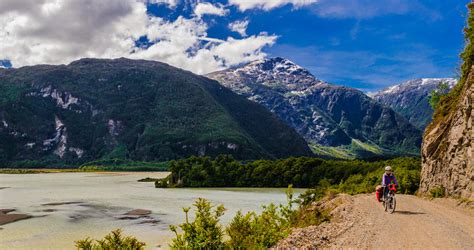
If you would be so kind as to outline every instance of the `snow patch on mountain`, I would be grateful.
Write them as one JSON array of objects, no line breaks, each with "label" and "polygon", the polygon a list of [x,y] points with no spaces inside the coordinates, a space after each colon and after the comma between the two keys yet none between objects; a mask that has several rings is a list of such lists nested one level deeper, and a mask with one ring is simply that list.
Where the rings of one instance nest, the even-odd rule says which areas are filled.
[{"label": "snow patch on mountain", "polygon": [[423,129],[431,119],[433,111],[429,104],[429,96],[432,91],[437,89],[438,85],[441,83],[447,83],[449,89],[453,88],[456,84],[457,80],[453,78],[422,78],[418,79],[410,80],[384,89],[378,92],[368,93],[368,95],[377,101],[393,109],[398,112],[416,126],[421,129]]},{"label": "snow patch on mountain", "polygon": [[[372,145],[374,141],[379,141],[377,127],[379,122],[384,126],[392,126],[395,131],[406,122],[401,120],[401,125],[390,123],[394,120],[398,120],[397,114],[377,103],[360,91],[351,88],[329,84],[318,79],[307,70],[287,59],[277,57],[275,58],[267,58],[251,62],[238,68],[233,68],[208,74],[206,76],[219,82],[224,86],[252,101],[259,103],[292,127],[310,143],[333,147],[351,144],[352,138],[364,138],[363,142]],[[419,139],[419,131],[409,126],[405,131],[399,131],[401,142],[408,135],[414,141]],[[381,110],[387,113],[387,118],[377,116]],[[381,148],[392,148],[399,145],[380,145]],[[418,142],[410,142],[410,146],[418,144]],[[358,119],[362,116],[367,116],[367,118]],[[409,149],[413,151],[414,146]]]},{"label": "snow patch on mountain", "polygon": [[[225,77],[229,80],[231,86],[238,89],[237,93],[241,94],[250,90],[251,86],[247,86],[247,83],[251,83],[258,84],[285,92],[291,90],[303,90],[310,86],[320,84],[322,82],[314,77],[309,71],[289,60],[284,58],[277,57],[275,58],[267,58],[251,62],[239,68],[231,69],[219,72],[208,74],[210,76],[225,72]],[[240,79],[245,79],[244,83],[237,81]],[[236,81],[232,81],[233,78]]]},{"label": "snow patch on mountain", "polygon": [[407,91],[415,89],[422,89],[429,88],[430,91],[438,86],[442,82],[446,82],[451,89],[457,82],[457,80],[453,78],[421,78],[419,79],[409,80],[404,82],[384,89],[378,92],[371,93],[368,95],[373,97],[382,95],[387,94],[394,94],[398,93],[402,91]]}]

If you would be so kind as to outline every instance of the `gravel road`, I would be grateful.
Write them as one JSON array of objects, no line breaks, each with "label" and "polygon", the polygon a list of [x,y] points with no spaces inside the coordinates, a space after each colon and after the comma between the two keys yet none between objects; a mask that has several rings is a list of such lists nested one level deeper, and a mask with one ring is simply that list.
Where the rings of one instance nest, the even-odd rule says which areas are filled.
[{"label": "gravel road", "polygon": [[395,213],[391,214],[385,212],[381,204],[376,201],[374,193],[369,195],[345,196],[345,203],[335,210],[333,221],[316,226],[294,230],[290,236],[278,244],[276,248],[332,248],[379,249],[383,248],[396,249],[474,249],[474,208],[470,207],[457,205],[458,201],[451,199],[441,199],[429,200],[409,195],[397,195],[397,207]]}]

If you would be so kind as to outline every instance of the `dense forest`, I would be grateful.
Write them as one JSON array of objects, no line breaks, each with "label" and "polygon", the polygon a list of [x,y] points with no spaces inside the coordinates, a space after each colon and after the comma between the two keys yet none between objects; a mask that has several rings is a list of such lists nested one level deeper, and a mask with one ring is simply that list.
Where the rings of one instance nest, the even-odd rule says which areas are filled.
[{"label": "dense forest", "polygon": [[348,193],[358,193],[372,191],[377,184],[381,182],[381,177],[385,166],[389,165],[393,167],[403,193],[414,193],[418,188],[419,183],[420,159],[407,157],[376,161],[371,162],[358,160],[329,160],[307,157],[294,157],[276,160],[259,160],[247,162],[241,162],[228,155],[221,155],[213,159],[209,157],[195,157],[169,162],[169,169],[172,173],[167,179],[157,182],[157,187],[280,187],[286,187],[291,184],[293,187],[304,188],[327,187],[332,186]]}]

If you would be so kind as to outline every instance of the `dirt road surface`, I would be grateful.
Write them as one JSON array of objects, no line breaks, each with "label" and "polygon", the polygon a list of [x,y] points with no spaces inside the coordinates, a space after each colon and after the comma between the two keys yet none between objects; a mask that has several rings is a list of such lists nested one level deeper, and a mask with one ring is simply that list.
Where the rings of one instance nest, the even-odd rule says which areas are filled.
[{"label": "dirt road surface", "polygon": [[452,199],[440,199],[430,200],[408,195],[397,195],[397,205],[395,213],[391,214],[385,212],[381,204],[376,201],[372,193],[368,195],[349,196],[345,198],[346,202],[335,212],[335,221],[317,226],[294,230],[290,236],[278,245],[282,248],[290,247],[321,248],[333,248],[378,249],[382,248],[399,249],[474,249],[474,209],[467,207],[458,206],[456,201]]}]

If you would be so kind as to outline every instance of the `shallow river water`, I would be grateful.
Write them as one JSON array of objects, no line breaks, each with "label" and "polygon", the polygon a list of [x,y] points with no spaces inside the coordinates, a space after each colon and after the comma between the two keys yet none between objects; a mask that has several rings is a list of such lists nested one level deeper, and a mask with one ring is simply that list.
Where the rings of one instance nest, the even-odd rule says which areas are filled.
[{"label": "shallow river water", "polygon": [[[272,203],[284,203],[286,199],[284,189],[231,188],[225,189],[154,189],[154,183],[137,182],[138,179],[149,177],[162,178],[168,173],[157,173],[131,172],[129,173],[59,173],[37,174],[0,174],[0,209],[16,209],[15,213],[33,214],[34,218],[18,221],[0,226],[0,249],[74,249],[74,241],[89,236],[93,238],[101,238],[112,230],[118,228],[122,228],[125,234],[133,235],[147,244],[147,249],[166,248],[169,241],[173,235],[169,229],[169,225],[182,223],[184,219],[182,208],[191,206],[194,200],[200,197],[205,198],[216,204],[222,204],[228,209],[222,219],[223,224],[228,223],[236,211],[261,211],[261,205]],[[135,219],[123,215],[133,209],[145,209],[153,211],[149,216]]]}]

